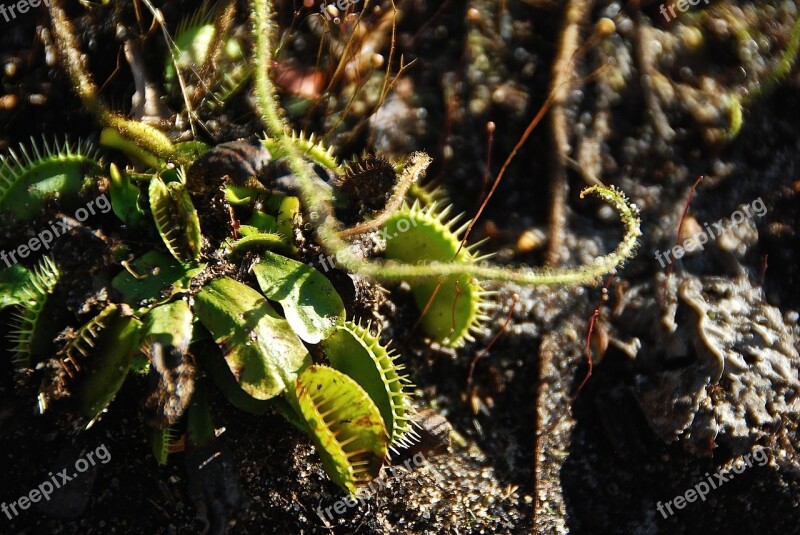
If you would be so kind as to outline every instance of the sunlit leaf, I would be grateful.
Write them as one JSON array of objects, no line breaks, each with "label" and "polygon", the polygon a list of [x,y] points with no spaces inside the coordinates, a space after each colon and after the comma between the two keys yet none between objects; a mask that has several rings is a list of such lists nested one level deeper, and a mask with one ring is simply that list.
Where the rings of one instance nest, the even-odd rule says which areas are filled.
[{"label": "sunlit leaf", "polygon": [[306,342],[316,344],[331,334],[336,326],[344,321],[345,311],[343,302],[331,283],[322,273],[303,263],[269,252],[265,252],[260,262],[251,268],[255,274],[260,288],[269,299],[279,302],[282,306],[287,320],[298,335]]},{"label": "sunlit leaf", "polygon": [[225,359],[232,373],[243,390],[255,398],[265,400],[282,394],[288,386],[293,384],[298,374],[310,364],[311,360],[308,351],[286,320],[278,315],[263,296],[252,288],[226,277],[209,282],[197,296],[194,311],[203,324],[212,334],[217,344],[222,348]]}]

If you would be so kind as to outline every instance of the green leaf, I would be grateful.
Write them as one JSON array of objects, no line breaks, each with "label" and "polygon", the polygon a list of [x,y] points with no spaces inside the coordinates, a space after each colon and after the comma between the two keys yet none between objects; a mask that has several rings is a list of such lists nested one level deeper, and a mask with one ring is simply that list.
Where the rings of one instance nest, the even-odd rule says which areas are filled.
[{"label": "green leaf", "polygon": [[27,298],[24,288],[31,280],[32,275],[30,271],[21,265],[17,264],[0,271],[0,311],[10,306],[25,304]]},{"label": "green leaf", "polygon": [[127,155],[136,159],[153,168],[157,168],[163,165],[157,156],[141,148],[133,141],[124,137],[116,128],[110,127],[106,127],[101,131],[99,143],[103,146],[119,150]]},{"label": "green leaf", "polygon": [[63,353],[65,357],[62,361],[65,369],[72,377],[80,371],[87,360],[91,363],[91,358],[96,357],[94,349],[102,338],[104,332],[118,316],[119,310],[119,305],[111,303],[88,322],[78,329],[74,336],[65,347]]},{"label": "green leaf", "polygon": [[110,191],[112,208],[115,214],[121,220],[128,225],[135,226],[140,224],[146,218],[146,213],[140,206],[139,200],[141,195],[141,191],[137,186],[133,184],[129,176],[125,172],[121,172],[113,162],[110,166]]},{"label": "green leaf", "polygon": [[156,307],[149,311],[143,319],[144,323],[144,339],[146,344],[157,343],[177,348],[182,354],[186,353],[192,338],[193,327],[192,323],[193,315],[188,303],[182,300],[178,300],[173,302]]},{"label": "green leaf", "polygon": [[254,398],[266,400],[281,394],[294,382],[298,374],[310,364],[311,360],[308,351],[286,320],[278,315],[263,296],[248,286],[226,277],[209,282],[197,296],[194,311],[203,324],[213,335],[217,344],[222,348],[227,364],[242,389]]},{"label": "green leaf", "polygon": [[164,74],[165,85],[170,92],[174,91],[175,82],[177,77],[176,68],[183,71],[203,65],[205,62],[212,43],[215,31],[214,25],[209,22],[202,24],[197,21],[190,21],[185,24],[175,36],[172,47],[166,59]]},{"label": "green leaf", "polygon": [[162,301],[166,301],[176,294],[188,289],[192,279],[205,268],[205,263],[195,267],[185,266],[174,259],[156,251],[150,251],[130,264],[131,270],[138,275],[138,279],[133,274],[126,270],[118,274],[112,281],[112,286],[123,295],[123,302],[132,306],[139,306],[140,302],[161,298]]},{"label": "green leaf", "polygon": [[236,257],[250,250],[263,248],[268,249],[289,250],[291,246],[284,237],[279,234],[258,232],[254,234],[250,234],[236,241],[229,241],[226,245],[225,254],[230,257]]},{"label": "green leaf", "polygon": [[290,248],[293,253],[297,253],[297,248],[293,245],[294,230],[301,217],[301,205],[300,200],[296,197],[291,196],[283,199],[280,204],[277,219],[278,229],[279,233],[286,237],[290,244]]},{"label": "green leaf", "polygon": [[231,204],[235,206],[241,206],[251,204],[256,199],[263,197],[265,191],[253,188],[236,186],[232,185],[227,185],[225,190],[226,194],[226,200]]},{"label": "green leaf", "polygon": [[212,346],[212,351],[197,351],[198,358],[216,386],[222,393],[231,405],[238,409],[251,414],[260,415],[266,414],[271,411],[271,400],[263,400],[252,397],[240,387],[223,357],[219,353],[219,349]]},{"label": "green leaf", "polygon": [[286,399],[306,422],[328,475],[339,486],[352,493],[378,475],[388,449],[388,436],[379,410],[366,392],[352,379],[337,370],[322,366],[312,366],[298,377],[295,387],[288,390]]},{"label": "green leaf", "polygon": [[305,341],[312,344],[318,343],[332,333],[336,326],[344,321],[345,311],[343,302],[331,283],[322,273],[303,263],[269,252],[265,252],[261,261],[250,268],[255,274],[260,288],[268,298],[281,304],[287,320],[297,334]]},{"label": "green leaf", "polygon": [[[273,233],[278,231],[278,224],[276,218],[264,212],[255,209],[249,221],[249,225],[258,229],[263,232]],[[241,233],[245,235],[247,234]]]}]

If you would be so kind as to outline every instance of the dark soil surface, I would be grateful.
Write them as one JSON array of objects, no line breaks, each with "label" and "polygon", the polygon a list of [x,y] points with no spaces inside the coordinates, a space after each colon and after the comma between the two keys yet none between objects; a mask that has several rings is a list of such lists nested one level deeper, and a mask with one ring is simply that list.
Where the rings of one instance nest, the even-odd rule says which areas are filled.
[{"label": "dark soil surface", "polygon": [[[496,307],[476,340],[457,350],[441,349],[414,328],[419,315],[407,284],[387,285],[388,299],[373,308],[416,385],[416,405],[445,417],[452,429],[448,451],[426,452],[423,466],[389,479],[380,491],[342,512],[326,516],[345,495],[329,480],[309,439],[278,415],[255,416],[232,408],[216,390],[210,398],[217,439],[208,449],[175,453],[163,468],[153,458],[142,411],[147,378],[132,374],[104,416],[89,430],[76,434],[58,410],[37,415],[38,372],[17,373],[8,358],[0,359],[0,501],[10,503],[104,444],[111,459],[88,469],[52,496],[15,516],[0,513],[0,533],[364,533],[800,533],[800,465],[797,423],[800,416],[800,275],[797,262],[800,180],[800,82],[790,50],[798,9],[793,1],[704,1],[667,21],[657,1],[400,1],[393,40],[389,2],[369,2],[357,44],[380,53],[384,69],[301,90],[316,73],[328,81],[343,53],[318,32],[318,3],[277,1],[282,42],[275,65],[286,115],[296,128],[319,133],[341,158],[368,151],[396,162],[421,149],[435,158],[427,176],[461,212],[473,217],[500,167],[552,90],[564,93],[522,146],[470,236],[498,264],[517,266],[581,265],[613,249],[622,237],[616,212],[596,200],[578,198],[581,188],[599,182],[620,188],[641,210],[643,234],[636,254],[609,282],[609,287],[529,287],[490,283]],[[5,153],[31,138],[98,141],[101,129],[76,96],[60,62],[46,8],[37,7],[0,26],[0,148]],[[167,47],[145,4],[126,1],[103,5],[70,3],[67,10],[104,102],[128,115],[135,86],[121,36],[140,37],[148,77],[160,84]],[[200,107],[198,138],[213,144],[261,134],[248,85],[220,110]],[[724,219],[732,229],[667,266],[655,255],[672,249],[693,183],[703,174],[683,222],[680,242]],[[59,245],[87,266],[70,272],[75,288],[90,285],[90,267],[112,262],[109,250],[76,232]],[[157,2],[172,32],[193,2]],[[247,2],[240,2],[231,32],[250,46]],[[186,119],[166,112],[160,125],[175,138],[189,132]],[[0,236],[0,247],[9,248],[32,230],[8,224]],[[593,370],[584,388],[588,323],[599,306],[592,338]],[[686,493],[717,474],[729,479],[699,499]],[[113,242],[115,221],[111,215],[87,222]],[[395,74],[409,61],[385,99],[379,98],[387,64]],[[602,18],[614,20],[616,32],[596,41],[591,35]],[[553,219],[554,191],[564,193],[565,217]],[[168,109],[181,110],[180,92],[171,90],[164,101]],[[330,30],[335,43],[343,43],[347,22]],[[487,121],[495,126],[487,169]],[[120,152],[106,151],[104,161],[126,162]],[[141,248],[152,246],[152,236],[142,236]],[[476,357],[472,388],[467,388],[471,366]],[[675,514],[658,510],[669,502]]]}]

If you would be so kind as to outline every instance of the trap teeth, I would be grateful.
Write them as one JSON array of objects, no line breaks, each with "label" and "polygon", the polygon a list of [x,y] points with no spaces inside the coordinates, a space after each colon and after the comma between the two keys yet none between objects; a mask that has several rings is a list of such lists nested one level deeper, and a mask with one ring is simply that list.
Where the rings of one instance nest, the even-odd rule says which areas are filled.
[{"label": "trap teeth", "polygon": [[40,262],[32,272],[30,280],[23,289],[27,301],[21,305],[21,310],[13,314],[9,339],[14,345],[12,349],[12,360],[16,366],[27,367],[31,365],[32,358],[37,346],[50,337],[48,333],[42,332],[42,316],[44,308],[60,279],[61,274],[52,259],[46,256]]},{"label": "trap teeth", "polygon": [[408,425],[410,401],[408,392],[409,379],[400,373],[404,366],[397,364],[397,355],[391,353],[380,341],[380,334],[373,335],[369,330],[369,323],[366,328],[358,324],[349,321],[338,326],[332,335],[322,342],[322,346],[333,367],[354,379],[369,395],[380,411],[390,438],[393,442],[402,438],[408,429]]},{"label": "trap teeth", "polygon": [[[454,231],[453,228],[462,215],[450,219],[451,205],[440,210],[437,201],[423,207],[418,200],[410,206],[406,205],[388,219],[383,229],[385,234],[394,237],[386,243],[386,258],[414,264],[422,262],[452,262],[475,263],[485,257],[475,257],[478,244],[462,247],[462,236],[469,225],[469,221]],[[412,289],[417,307],[423,315],[420,323],[424,331],[435,341],[447,347],[456,348],[474,340],[470,333],[480,330],[484,317],[481,313],[484,307],[485,292],[478,282],[468,275],[450,275],[433,282],[414,283]],[[406,232],[400,232],[401,224]]]}]

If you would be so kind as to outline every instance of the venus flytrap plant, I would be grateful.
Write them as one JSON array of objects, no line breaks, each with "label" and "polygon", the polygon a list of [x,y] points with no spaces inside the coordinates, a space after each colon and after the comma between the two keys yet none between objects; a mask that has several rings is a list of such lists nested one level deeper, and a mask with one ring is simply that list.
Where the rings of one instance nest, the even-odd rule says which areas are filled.
[{"label": "venus flytrap plant", "polygon": [[[397,408],[409,406],[403,385],[397,382],[393,359],[379,357],[362,359],[361,366],[380,366],[379,376],[387,377],[384,389],[393,393],[373,400],[358,383],[334,368],[311,367],[310,355],[301,338],[313,344],[328,338],[345,319],[343,301],[323,275],[303,263],[269,252],[252,268],[259,284],[268,297],[282,306],[287,318],[281,317],[255,289],[228,277],[216,278],[192,290],[192,281],[207,269],[200,261],[203,238],[183,173],[167,169],[148,177],[149,204],[153,224],[171,258],[154,250],[128,265],[111,284],[118,291],[123,303],[112,302],[72,333],[47,366],[38,401],[40,412],[50,410],[55,401],[74,396],[82,426],[92,427],[113,401],[130,372],[138,368],[151,376],[151,392],[144,407],[153,428],[153,454],[162,465],[175,446],[176,428],[193,400],[195,368],[189,348],[196,333],[195,317],[221,347],[226,368],[211,364],[207,370],[241,409],[264,413],[258,402],[286,397],[269,409],[277,410],[316,442],[332,479],[351,493],[377,475],[392,438],[403,437],[394,418],[383,422],[382,413],[405,417]],[[61,277],[56,262],[47,257],[33,272],[17,266],[0,274],[3,307],[18,306],[14,359],[19,368],[31,369],[48,358],[58,328],[44,312]],[[139,207],[140,189],[113,165],[110,170],[114,213],[123,223],[147,216]],[[300,207],[298,199],[290,196],[272,204],[275,214],[255,212],[253,223],[292,232]],[[55,197],[72,186],[57,179],[63,171],[46,160],[30,162],[30,186],[46,185]],[[249,238],[261,238],[262,247],[287,248],[286,238],[251,226]],[[207,437],[197,422],[208,420],[189,415],[189,435]],[[29,187],[21,191],[19,201],[26,204],[38,189]],[[379,352],[384,349],[373,339],[366,351]],[[326,346],[333,352],[338,346],[334,340]],[[279,244],[262,239],[275,236]],[[135,364],[144,355],[145,366]]]},{"label": "venus flytrap plant", "polygon": [[[81,61],[73,30],[58,0],[51,0],[51,20],[64,67],[81,101],[103,127],[102,145],[118,149],[150,168],[146,172],[128,173],[112,165],[109,173],[113,212],[123,224],[136,227],[134,235],[118,228],[122,241],[139,242],[142,231],[155,237],[153,251],[136,248],[138,259],[125,260],[107,290],[107,304],[92,319],[72,318],[75,333],[55,342],[58,333],[38,322],[58,280],[58,257],[26,279],[20,271],[0,272],[0,302],[23,307],[19,365],[31,368],[51,357],[39,347],[61,345],[61,358],[52,367],[71,377],[43,388],[39,401],[75,397],[80,415],[92,425],[110,404],[131,371],[147,372],[153,381],[145,410],[154,429],[153,450],[159,462],[165,462],[180,422],[186,423],[190,444],[204,444],[214,438],[203,375],[207,375],[233,405],[256,415],[275,410],[311,437],[332,480],[351,494],[377,475],[390,449],[411,441],[409,381],[378,335],[346,317],[344,303],[327,278],[300,260],[306,235],[299,221],[308,213],[318,244],[334,254],[343,269],[379,280],[409,282],[419,307],[427,313],[422,325],[430,336],[444,345],[459,346],[472,337],[489,303],[481,283],[492,280],[534,285],[593,283],[632,256],[639,233],[638,211],[615,188],[586,188],[614,206],[621,215],[627,233],[615,251],[586,266],[553,270],[515,269],[485,264],[469,247],[461,248],[461,232],[435,202],[407,206],[408,193],[425,196],[418,183],[432,160],[422,152],[410,155],[383,207],[358,199],[360,216],[372,216],[347,228],[337,217],[337,203],[347,202],[346,185],[338,190],[315,175],[314,164],[350,179],[388,170],[377,158],[369,167],[345,169],[328,149],[311,137],[295,133],[284,120],[269,73],[272,66],[273,4],[267,0],[252,0],[254,51],[251,66],[258,112],[268,131],[258,150],[248,143],[230,142],[211,148],[198,141],[176,144],[162,131],[110,112],[100,100],[98,90]],[[349,239],[375,230],[389,235],[385,260],[363,259],[352,250]],[[60,194],[76,180],[53,180],[60,171],[44,159],[24,172],[31,184],[43,184]],[[271,159],[285,161],[293,175],[296,192],[277,191],[264,172]],[[318,344],[332,366],[313,361],[308,345]],[[23,202],[34,197],[29,186],[18,193]],[[85,181],[85,168],[66,168]],[[93,174],[103,166],[84,163]],[[150,215],[140,201],[147,193]],[[193,47],[191,34],[180,46]],[[23,299],[17,289],[30,283]],[[207,41],[208,29],[194,35]],[[410,225],[408,233],[400,232],[403,221]],[[209,171],[215,162],[224,169]]]},{"label": "venus flytrap plant", "polygon": [[[334,368],[311,366],[310,354],[302,341],[313,344],[326,340],[345,321],[344,304],[326,277],[303,263],[267,251],[252,268],[259,285],[270,299],[281,304],[286,318],[276,312],[264,296],[242,282],[223,276],[192,289],[194,279],[206,272],[206,264],[200,262],[204,240],[183,172],[165,169],[146,178],[152,222],[171,258],[154,250],[128,265],[111,283],[123,300],[120,304],[112,302],[72,333],[47,368],[39,397],[39,412],[49,411],[57,400],[75,396],[82,425],[93,426],[116,396],[130,372],[138,368],[150,375],[151,391],[144,410],[152,426],[153,454],[162,465],[175,446],[176,428],[193,400],[195,369],[189,347],[196,334],[203,338],[203,326],[222,350],[223,368],[214,362],[206,369],[238,407],[263,414],[259,401],[277,401],[270,409],[278,411],[313,439],[333,480],[351,493],[377,475],[392,439],[401,440],[409,402],[394,361],[367,331],[358,331],[369,340],[358,367],[348,366],[346,359],[334,359]],[[31,273],[21,268],[1,272],[3,304],[22,308],[17,320],[16,359],[18,367],[31,368],[46,359],[56,331],[43,312],[60,277],[56,263],[48,258]],[[114,213],[123,223],[147,216],[139,207],[140,189],[113,165],[110,170]],[[253,222],[263,228],[292,232],[301,206],[296,198],[289,196],[271,204],[274,214],[255,211]],[[48,184],[54,195],[60,193],[55,177],[62,171],[46,162],[31,165],[31,185]],[[375,376],[384,378],[383,397],[374,380],[365,385],[375,398],[337,367],[345,367],[364,378],[362,366],[376,366]],[[288,239],[253,226],[244,239],[260,239],[260,245],[269,248],[287,248]],[[193,418],[189,409],[189,435],[207,437],[197,422],[208,422],[196,414],[208,414],[200,402]],[[341,342],[331,340],[325,346],[334,353]],[[241,240],[234,243],[227,255],[242,249]],[[144,355],[145,366],[135,364]],[[23,191],[19,201],[28,202]],[[263,237],[276,237],[275,243]]]}]

